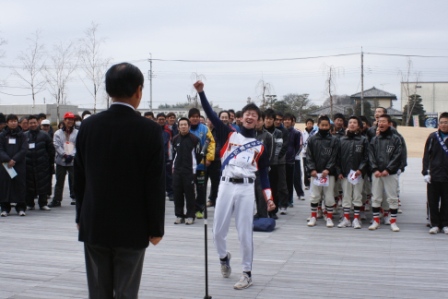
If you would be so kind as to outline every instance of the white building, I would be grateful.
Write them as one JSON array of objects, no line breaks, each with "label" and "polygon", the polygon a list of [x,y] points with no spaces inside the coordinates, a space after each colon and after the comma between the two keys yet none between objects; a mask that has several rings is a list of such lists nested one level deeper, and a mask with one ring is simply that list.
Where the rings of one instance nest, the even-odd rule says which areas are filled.
[{"label": "white building", "polygon": [[434,114],[443,112],[448,111],[448,82],[442,82],[401,82],[401,110],[407,104],[409,96],[415,94],[421,96],[423,106],[427,114]]}]

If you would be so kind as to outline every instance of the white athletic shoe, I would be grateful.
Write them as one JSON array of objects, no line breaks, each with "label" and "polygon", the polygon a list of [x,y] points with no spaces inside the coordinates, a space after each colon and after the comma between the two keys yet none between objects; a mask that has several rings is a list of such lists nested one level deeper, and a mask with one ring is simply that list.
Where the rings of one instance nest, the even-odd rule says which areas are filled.
[{"label": "white athletic shoe", "polygon": [[281,215],[286,215],[286,208],[280,208],[279,210]]},{"label": "white athletic shoe", "polygon": [[391,223],[390,225],[390,229],[394,232],[399,232],[400,230],[396,223]]},{"label": "white athletic shoe", "polygon": [[316,219],[315,217],[311,217],[307,224],[309,227],[312,227],[316,225]]},{"label": "white athletic shoe", "polygon": [[433,227],[429,230],[429,234],[438,234],[440,231],[439,227]]},{"label": "white athletic shoe", "polygon": [[351,220],[346,219],[348,218],[343,217],[342,221],[338,224],[338,228],[352,227],[350,226],[352,225],[350,221]]},{"label": "white athletic shoe", "polygon": [[385,216],[387,217],[383,217],[383,224],[388,225],[392,224],[390,222],[390,216]]},{"label": "white athletic shoe", "polygon": [[334,227],[334,224],[331,218],[327,218],[326,220],[326,224],[327,228],[331,228]]},{"label": "white athletic shoe", "polygon": [[231,256],[230,252],[227,252],[227,260],[225,261],[220,261],[221,273],[224,278],[226,278],[230,277],[231,273],[231,268],[230,264]]},{"label": "white athletic shoe", "polygon": [[234,285],[234,289],[240,290],[245,289],[251,286],[252,285],[252,281],[251,277],[247,276],[249,275],[243,272],[242,276],[241,276],[239,281]]},{"label": "white athletic shoe", "polygon": [[194,224],[194,219],[192,218],[186,218],[185,221],[186,226],[187,225],[191,225]]},{"label": "white athletic shoe", "polygon": [[443,227],[442,230],[444,233],[445,234],[447,234],[448,236],[448,227]]},{"label": "white athletic shoe", "polygon": [[354,229],[361,229],[361,224],[358,219],[355,218],[353,221],[352,225]]},{"label": "white athletic shoe", "polygon": [[377,222],[375,221],[374,220],[370,226],[369,225],[369,230],[375,230],[379,228],[380,226],[381,225]]}]

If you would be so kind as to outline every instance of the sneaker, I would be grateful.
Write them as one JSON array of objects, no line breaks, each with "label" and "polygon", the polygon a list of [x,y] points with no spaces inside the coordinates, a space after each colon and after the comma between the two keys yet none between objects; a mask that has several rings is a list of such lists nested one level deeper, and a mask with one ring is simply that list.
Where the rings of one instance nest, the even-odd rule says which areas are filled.
[{"label": "sneaker", "polygon": [[53,208],[56,207],[61,207],[61,202],[55,201],[53,201],[49,203],[48,206],[49,207]]},{"label": "sneaker", "polygon": [[443,227],[442,229],[443,233],[448,235],[448,227]]},{"label": "sneaker", "polygon": [[304,190],[309,190],[309,186],[305,186]]},{"label": "sneaker", "polygon": [[197,211],[195,215],[197,219],[203,219],[203,213],[201,211]]},{"label": "sneaker", "polygon": [[177,217],[174,223],[175,224],[180,224],[185,222],[184,218],[180,217]]},{"label": "sneaker", "polygon": [[35,210],[35,207],[33,206],[27,206],[27,210]]},{"label": "sneaker", "polygon": [[185,220],[185,224],[187,225],[191,225],[194,224],[194,219],[192,218],[188,218]]},{"label": "sneaker", "polygon": [[388,225],[392,224],[390,222],[390,216],[385,216],[387,217],[383,217],[383,224]]},{"label": "sneaker", "polygon": [[286,215],[286,208],[280,208],[279,210],[281,215]]},{"label": "sneaker", "polygon": [[207,200],[207,207],[214,207],[215,205],[215,203],[209,200],[208,202]]},{"label": "sneaker", "polygon": [[71,205],[76,205],[76,201],[77,200],[73,199],[72,198]]},{"label": "sneaker", "polygon": [[433,227],[429,230],[429,234],[436,234],[440,232],[440,231],[439,227]]},{"label": "sneaker", "polygon": [[293,203],[289,203],[288,206],[288,208],[293,208],[294,206],[294,204]]},{"label": "sneaker", "polygon": [[329,229],[330,228],[334,227],[334,224],[331,218],[327,218],[326,221],[326,225]]},{"label": "sneaker", "polygon": [[352,223],[353,228],[356,229],[361,229],[361,224],[358,219],[355,218]]},{"label": "sneaker", "polygon": [[316,225],[316,219],[315,217],[311,217],[307,224],[309,227],[312,227]]},{"label": "sneaker", "polygon": [[397,211],[398,214],[402,214],[402,211],[399,207]]},{"label": "sneaker", "polygon": [[370,226],[369,225],[369,230],[375,230],[379,228],[380,226],[381,225],[377,222],[375,221],[374,220]]},{"label": "sneaker", "polygon": [[26,216],[26,215],[25,211],[22,210],[18,212],[19,216]]},{"label": "sneaker", "polygon": [[396,223],[391,223],[390,225],[390,229],[394,232],[399,232],[400,230]]},{"label": "sneaker", "polygon": [[6,217],[10,214],[8,212],[4,211],[2,211],[0,215],[2,217]]},{"label": "sneaker", "polygon": [[351,224],[350,220],[344,217],[342,221],[338,224],[338,228],[351,227],[352,224]]},{"label": "sneaker", "polygon": [[52,209],[50,208],[46,205],[41,207],[40,206],[40,210],[49,211]]},{"label": "sneaker", "polygon": [[225,261],[220,261],[221,267],[221,273],[224,279],[230,277],[231,271],[230,262],[231,256],[230,252],[227,252],[227,260]]},{"label": "sneaker", "polygon": [[299,197],[299,200],[305,201],[305,196],[303,195]]},{"label": "sneaker", "polygon": [[240,290],[245,289],[251,286],[252,285],[252,281],[251,277],[247,276],[249,275],[243,272],[242,276],[241,276],[239,281],[234,285],[234,289]]}]

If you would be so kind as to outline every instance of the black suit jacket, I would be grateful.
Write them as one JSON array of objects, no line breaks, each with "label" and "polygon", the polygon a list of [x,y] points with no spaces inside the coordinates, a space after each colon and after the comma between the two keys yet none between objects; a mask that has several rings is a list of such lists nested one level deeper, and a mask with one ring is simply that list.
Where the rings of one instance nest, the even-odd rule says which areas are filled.
[{"label": "black suit jacket", "polygon": [[76,145],[77,151],[74,167],[76,204],[76,222],[80,225],[79,240],[91,244],[110,247],[139,248],[146,248],[149,244],[149,237],[161,237],[164,233],[165,197],[165,167],[162,134],[160,126],[148,119],[138,116],[132,108],[118,104],[114,104],[107,111],[94,115],[83,121],[77,137]]}]

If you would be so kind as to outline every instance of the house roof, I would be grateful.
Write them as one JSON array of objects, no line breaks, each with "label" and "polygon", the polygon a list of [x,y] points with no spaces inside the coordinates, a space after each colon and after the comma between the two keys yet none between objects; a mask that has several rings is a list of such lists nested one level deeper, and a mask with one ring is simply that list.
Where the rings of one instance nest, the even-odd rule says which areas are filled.
[{"label": "house roof", "polygon": [[[373,87],[367,90],[364,90],[363,95],[363,97],[364,99],[369,98],[389,98],[393,100],[397,100],[397,99],[396,95]],[[352,98],[361,98],[361,92],[357,93],[356,93],[350,96]]]},{"label": "house roof", "polygon": [[[329,116],[331,111],[330,106],[325,106],[317,109],[308,113],[308,115],[312,116],[327,115]],[[337,113],[340,113],[345,114],[348,110],[349,108],[353,110],[353,106],[351,105],[333,105],[333,115]]]},{"label": "house roof", "polygon": [[403,114],[403,112],[393,108],[387,108],[387,114],[391,116],[402,116]]}]

